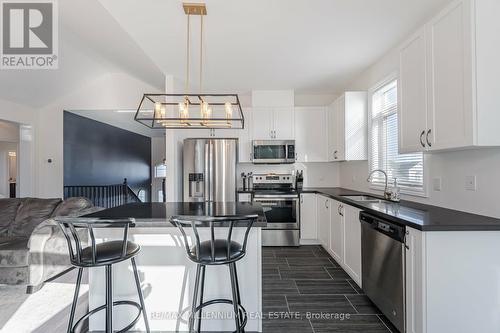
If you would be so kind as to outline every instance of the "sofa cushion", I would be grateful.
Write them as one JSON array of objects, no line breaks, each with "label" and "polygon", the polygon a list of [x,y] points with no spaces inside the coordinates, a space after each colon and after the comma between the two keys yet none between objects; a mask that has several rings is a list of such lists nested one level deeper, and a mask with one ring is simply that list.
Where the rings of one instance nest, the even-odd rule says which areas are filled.
[{"label": "sofa cushion", "polygon": [[61,202],[55,209],[51,216],[51,217],[62,216],[77,216],[80,212],[93,206],[91,201],[89,199],[82,197],[72,197],[74,198],[69,198]]},{"label": "sofa cushion", "polygon": [[23,198],[14,221],[10,226],[9,236],[29,237],[36,226],[51,216],[56,207],[61,201],[61,199],[49,199],[27,198]]},{"label": "sofa cushion", "polygon": [[9,227],[15,219],[18,208],[21,203],[21,199],[0,199],[0,237],[7,236],[8,230],[9,232]]},{"label": "sofa cushion", "polygon": [[28,238],[12,237],[7,238],[0,238],[0,267],[21,267],[28,266]]}]

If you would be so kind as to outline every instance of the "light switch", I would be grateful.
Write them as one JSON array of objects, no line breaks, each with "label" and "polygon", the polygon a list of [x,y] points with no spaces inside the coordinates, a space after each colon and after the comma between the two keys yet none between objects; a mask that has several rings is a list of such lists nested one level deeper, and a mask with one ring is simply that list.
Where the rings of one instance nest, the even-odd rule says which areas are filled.
[{"label": "light switch", "polygon": [[433,179],[433,190],[436,191],[441,191],[442,189],[442,181],[441,177],[437,177]]},{"label": "light switch", "polygon": [[465,189],[471,191],[475,191],[477,190],[476,177],[475,175],[471,176],[466,176],[465,181]]}]

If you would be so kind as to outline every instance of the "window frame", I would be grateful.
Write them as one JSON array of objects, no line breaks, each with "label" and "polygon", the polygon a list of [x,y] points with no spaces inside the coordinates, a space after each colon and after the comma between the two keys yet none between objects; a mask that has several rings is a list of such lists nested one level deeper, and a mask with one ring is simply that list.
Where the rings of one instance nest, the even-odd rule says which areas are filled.
[{"label": "window frame", "polygon": [[[368,127],[368,164],[367,162],[368,175],[371,171],[371,163],[373,155],[371,141],[372,143],[372,120],[373,98],[375,92],[394,81],[397,80],[397,96],[398,94],[397,103],[398,129],[398,152],[400,140],[399,132],[400,100],[400,80],[398,72],[394,72],[377,83],[368,90],[368,105],[367,109]],[[404,187],[400,187],[401,194],[409,195],[412,196],[428,198],[428,185],[429,181],[428,176],[428,171],[430,156],[424,153],[423,154],[423,179],[422,190],[416,191]],[[376,183],[370,182],[369,189],[384,192],[384,185],[380,185]],[[390,189],[392,185],[391,179],[388,179],[388,189]]]}]

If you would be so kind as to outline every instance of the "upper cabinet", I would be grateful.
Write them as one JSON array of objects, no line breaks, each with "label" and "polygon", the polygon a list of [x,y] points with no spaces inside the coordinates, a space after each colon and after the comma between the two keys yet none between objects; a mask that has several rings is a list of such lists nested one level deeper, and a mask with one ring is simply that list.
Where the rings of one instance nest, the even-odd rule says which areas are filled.
[{"label": "upper cabinet", "polygon": [[346,92],[336,100],[328,109],[327,119],[328,137],[328,161],[342,161],[363,160],[367,160],[367,96],[366,92]]},{"label": "upper cabinet", "polygon": [[500,74],[500,33],[500,22],[495,13],[500,12],[500,1],[492,0],[456,0],[445,8],[400,48],[400,99],[399,108],[400,152],[433,151],[464,148],[476,146],[500,146],[500,132],[495,128],[500,121],[500,99],[497,92],[497,81]]},{"label": "upper cabinet", "polygon": [[273,139],[288,140],[294,139],[294,107],[253,107],[252,124],[252,130],[253,134],[252,136],[254,140],[269,140]]},{"label": "upper cabinet", "polygon": [[239,145],[239,149],[238,153],[239,157],[239,163],[250,163],[252,160],[252,144],[251,140],[252,130],[252,110],[249,108],[244,108],[242,109],[245,121],[244,128],[243,130],[238,130]]},{"label": "upper cabinet", "polygon": [[399,147],[401,153],[413,152],[425,150],[425,136],[427,129],[427,100],[426,61],[426,48],[425,29],[421,29],[406,42],[402,46],[399,51],[400,59],[399,87],[398,96],[399,114],[398,118],[399,124]]},{"label": "upper cabinet", "polygon": [[323,107],[295,107],[295,134],[297,158],[297,162],[326,162],[328,161],[327,108]]}]

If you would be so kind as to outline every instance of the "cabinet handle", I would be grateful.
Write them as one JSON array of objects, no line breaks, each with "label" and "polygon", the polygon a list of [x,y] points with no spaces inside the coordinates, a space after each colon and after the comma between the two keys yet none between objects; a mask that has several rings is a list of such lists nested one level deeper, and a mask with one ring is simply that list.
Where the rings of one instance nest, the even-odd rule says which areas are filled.
[{"label": "cabinet handle", "polygon": [[328,200],[325,200],[325,208],[328,209],[329,209],[328,204]]},{"label": "cabinet handle", "polygon": [[409,231],[406,231],[405,235],[404,236],[404,247],[408,250],[410,250],[410,248],[407,244],[407,236],[409,235]]},{"label": "cabinet handle", "polygon": [[343,207],[342,205],[339,205],[339,214],[340,216],[344,216],[342,211]]},{"label": "cabinet handle", "polygon": [[420,142],[423,148],[425,148],[425,143],[423,141],[423,136],[424,136],[426,131],[425,130],[423,131],[422,132],[420,136]]},{"label": "cabinet handle", "polygon": [[337,209],[339,216],[341,214],[340,211],[340,205],[338,205],[338,211]]},{"label": "cabinet handle", "polygon": [[297,162],[298,158],[298,153],[295,153],[295,159]]},{"label": "cabinet handle", "polygon": [[336,149],[334,152],[334,159],[338,159],[338,155],[337,157],[338,152]]},{"label": "cabinet handle", "polygon": [[426,136],[426,140],[429,147],[432,147],[432,145],[429,139],[429,136],[431,132],[431,130],[430,128],[427,132]]},{"label": "cabinet handle", "polygon": [[276,130],[274,130],[273,133],[273,138],[276,138]]}]

